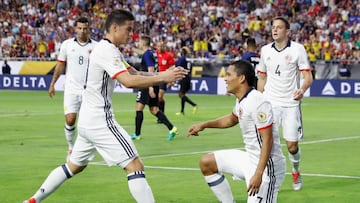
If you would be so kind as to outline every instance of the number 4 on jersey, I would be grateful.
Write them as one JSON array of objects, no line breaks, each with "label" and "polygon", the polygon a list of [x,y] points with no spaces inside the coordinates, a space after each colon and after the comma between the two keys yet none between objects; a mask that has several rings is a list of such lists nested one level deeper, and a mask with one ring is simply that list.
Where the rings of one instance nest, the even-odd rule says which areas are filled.
[{"label": "number 4 on jersey", "polygon": [[275,71],[275,74],[279,74],[277,75],[280,76],[280,72],[281,73],[279,69],[279,66],[281,65],[278,65]]}]

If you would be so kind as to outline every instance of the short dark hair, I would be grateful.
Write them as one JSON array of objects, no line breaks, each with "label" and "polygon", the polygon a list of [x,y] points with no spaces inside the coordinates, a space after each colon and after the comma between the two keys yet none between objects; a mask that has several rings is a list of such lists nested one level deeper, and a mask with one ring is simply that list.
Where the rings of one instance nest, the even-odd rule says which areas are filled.
[{"label": "short dark hair", "polygon": [[252,47],[250,46],[255,47],[256,47],[256,40],[253,38],[248,38],[246,43],[247,43],[248,48],[249,46]]},{"label": "short dark hair", "polygon": [[127,21],[134,21],[135,19],[134,15],[129,11],[121,9],[116,9],[118,10],[113,10],[108,16],[105,23],[105,29],[108,33],[110,30],[110,28],[113,23],[114,23],[120,26],[124,24]]},{"label": "short dark hair", "polygon": [[286,29],[290,29],[290,24],[288,20],[284,17],[280,16],[276,17],[272,20],[271,26],[275,20],[280,20],[284,22],[285,24]]},{"label": "short dark hair", "polygon": [[146,46],[150,46],[151,44],[151,40],[150,36],[146,35],[143,35],[139,38],[143,41],[144,41]]},{"label": "short dark hair", "polygon": [[87,23],[89,25],[90,22],[89,22],[88,18],[84,17],[82,17],[78,18],[74,23],[74,26],[77,26],[77,23]]},{"label": "short dark hair", "polygon": [[244,75],[245,75],[246,80],[249,86],[253,86],[254,83],[255,85],[255,72],[252,64],[249,62],[245,60],[237,60],[230,63],[231,66],[232,64],[235,68],[235,71],[237,75],[237,76]]}]

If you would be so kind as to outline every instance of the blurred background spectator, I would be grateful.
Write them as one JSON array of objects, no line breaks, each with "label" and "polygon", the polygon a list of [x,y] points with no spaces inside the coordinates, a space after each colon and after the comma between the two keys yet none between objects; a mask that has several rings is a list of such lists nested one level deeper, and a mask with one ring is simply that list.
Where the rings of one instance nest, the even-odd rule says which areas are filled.
[{"label": "blurred background spectator", "polygon": [[4,63],[2,66],[2,74],[5,75],[10,75],[11,73],[11,68],[9,64],[8,64],[6,59],[5,58]]},{"label": "blurred background spectator", "polygon": [[72,27],[74,22],[80,15],[88,17],[91,21],[92,32],[91,37],[96,40],[101,39],[104,33],[104,22],[106,17],[112,9],[124,8],[132,11],[136,18],[133,37],[133,41],[121,49],[128,59],[135,59],[139,57],[131,52],[131,48],[137,46],[136,42],[141,34],[150,35],[155,43],[163,39],[168,50],[178,57],[181,47],[188,46],[191,50],[189,57],[220,60],[241,56],[244,52],[246,40],[250,37],[255,39],[259,47],[271,41],[271,18],[280,15],[289,17],[291,25],[291,39],[304,44],[311,62],[318,60],[337,61],[349,65],[360,62],[360,1],[342,0],[226,0],[222,1],[214,0],[122,0],[41,0],[19,1],[7,0],[0,4],[1,51],[0,57],[19,60],[55,60],[62,41],[73,36],[75,32]]}]

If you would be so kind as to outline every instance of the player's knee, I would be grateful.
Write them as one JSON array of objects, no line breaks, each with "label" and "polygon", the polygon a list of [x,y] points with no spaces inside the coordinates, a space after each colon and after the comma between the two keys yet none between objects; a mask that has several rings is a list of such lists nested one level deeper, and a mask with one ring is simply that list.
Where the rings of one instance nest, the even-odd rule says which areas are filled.
[{"label": "player's knee", "polygon": [[87,166],[88,165],[83,166],[79,166],[75,164],[74,164],[70,161],[68,161],[67,164],[69,168],[69,169],[74,175],[79,173],[83,171]]},{"label": "player's knee", "polygon": [[74,120],[66,119],[66,124],[69,126],[74,126],[75,124],[75,118]]},{"label": "player's knee", "polygon": [[151,107],[150,110],[151,114],[155,115],[159,112],[159,108],[157,107]]},{"label": "player's knee", "polygon": [[287,146],[288,150],[291,154],[296,154],[298,151],[298,143],[296,142],[287,142]]},{"label": "player's knee", "polygon": [[212,174],[217,172],[217,168],[215,158],[213,154],[207,154],[203,156],[202,156],[199,162],[199,166],[201,171],[204,175],[207,175]]},{"label": "player's knee", "polygon": [[88,166],[82,166],[78,168],[78,170],[73,174],[76,174],[81,172]]},{"label": "player's knee", "polygon": [[136,171],[142,171],[144,170],[144,166],[141,160],[137,157],[129,163],[124,169],[128,174],[131,173],[135,172]]},{"label": "player's knee", "polygon": [[145,106],[145,105],[139,102],[137,102],[135,106],[135,110],[138,111],[143,111],[143,110]]},{"label": "player's knee", "polygon": [[65,121],[68,126],[72,126],[75,125],[76,119],[76,114],[72,113],[73,114],[67,114],[65,117]]}]

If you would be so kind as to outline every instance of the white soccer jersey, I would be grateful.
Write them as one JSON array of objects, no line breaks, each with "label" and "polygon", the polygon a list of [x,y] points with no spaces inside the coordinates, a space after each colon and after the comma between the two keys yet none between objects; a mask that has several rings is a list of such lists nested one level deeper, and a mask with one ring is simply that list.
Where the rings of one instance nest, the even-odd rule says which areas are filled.
[{"label": "white soccer jersey", "polygon": [[84,86],[85,77],[85,73],[87,68],[90,54],[97,43],[96,41],[89,39],[88,43],[82,44],[79,43],[76,38],[72,38],[64,41],[61,46],[59,55],[57,60],[61,62],[66,62],[66,72],[65,89],[66,93],[77,94],[81,94]]},{"label": "white soccer jersey", "polygon": [[270,102],[266,101],[263,96],[262,93],[252,88],[241,100],[237,99],[235,106],[233,110],[233,115],[238,118],[239,124],[243,135],[243,139],[245,146],[245,148],[248,153],[250,157],[250,161],[256,166],[258,164],[262,145],[262,140],[260,135],[259,130],[267,128],[271,126],[273,127],[273,145],[272,150],[270,156],[273,161],[275,161],[286,158],[282,154],[279,135],[277,126],[273,124],[273,117],[272,108]]},{"label": "white soccer jersey", "polygon": [[126,72],[127,68],[123,61],[125,61],[122,54],[117,47],[108,40],[104,39],[103,38],[93,50],[90,56],[90,60],[85,85],[85,89],[83,93],[83,101],[80,110],[78,125],[79,127],[90,128],[94,129],[106,126],[113,126],[116,121],[113,113],[112,102],[111,104],[113,91],[115,84],[115,79],[117,75]]},{"label": "white soccer jersey", "polygon": [[300,88],[300,71],[310,71],[310,65],[308,60],[308,56],[305,49],[303,45],[300,44],[293,41],[289,41],[287,45],[283,50],[279,51],[275,48],[275,43],[268,44],[261,48],[260,61],[257,67],[258,72],[267,74],[267,79],[266,83],[264,87],[264,95],[271,101],[273,105],[282,106],[298,106],[299,102],[293,99],[294,90]]}]

